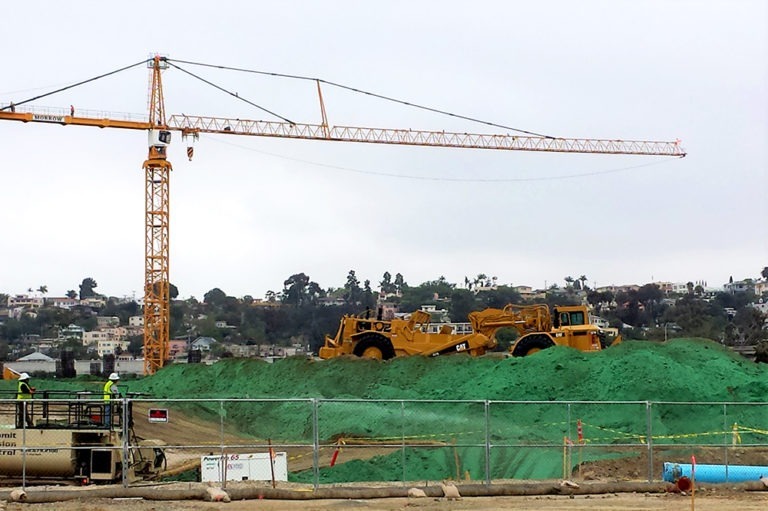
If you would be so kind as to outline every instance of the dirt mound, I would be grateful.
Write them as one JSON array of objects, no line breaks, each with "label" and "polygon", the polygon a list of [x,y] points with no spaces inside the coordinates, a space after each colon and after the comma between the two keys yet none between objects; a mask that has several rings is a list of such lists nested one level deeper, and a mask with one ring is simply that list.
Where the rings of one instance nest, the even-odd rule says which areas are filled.
[{"label": "dirt mound", "polygon": [[[521,403],[492,403],[489,432],[495,445],[492,455],[493,478],[557,478],[562,472],[562,443],[564,436],[574,437],[574,422],[582,419],[586,438],[596,443],[643,443],[647,430],[644,402],[622,405],[578,404],[567,409],[557,401],[764,402],[768,393],[768,370],[709,340],[683,339],[663,343],[627,342],[599,353],[583,353],[559,346],[526,358],[408,357],[384,362],[347,358],[319,361],[295,358],[268,363],[256,360],[230,359],[211,365],[174,365],[133,384],[132,388],[160,398],[330,398],[351,401],[324,405],[320,408],[321,442],[331,443],[338,437],[359,438],[376,441],[396,436],[418,443],[428,441],[435,445],[390,450],[366,460],[349,460],[343,453],[334,469],[321,469],[321,482],[356,481],[380,481],[480,477],[484,474],[485,454],[481,447],[485,440],[485,420],[482,404],[451,403],[446,400],[525,401]],[[227,421],[236,423],[239,430],[257,437],[286,441],[312,439],[310,405],[301,402],[273,403],[226,406]],[[724,428],[721,407],[696,408],[696,422],[692,425],[690,409],[659,406],[652,418],[654,436],[671,436],[684,432],[712,432]],[[583,462],[615,457],[615,453],[586,449]],[[744,407],[738,420],[749,425],[755,407]],[[553,448],[497,447],[505,443],[511,446],[542,444]],[[297,481],[313,478],[311,471],[291,475]],[[696,442],[700,437],[682,435],[681,442]],[[420,400],[406,405],[387,400]]]},{"label": "dirt mound", "polygon": [[248,359],[228,359],[210,366],[199,364],[171,365],[153,376],[132,384],[131,388],[159,397],[264,398],[413,399],[497,400],[551,401],[556,400],[635,401],[763,401],[768,395],[768,370],[711,341],[700,339],[680,339],[665,343],[627,342],[599,353],[582,353],[566,347],[555,347],[526,358],[414,357],[397,358],[386,362],[345,358],[322,361],[289,358],[270,363]]}]

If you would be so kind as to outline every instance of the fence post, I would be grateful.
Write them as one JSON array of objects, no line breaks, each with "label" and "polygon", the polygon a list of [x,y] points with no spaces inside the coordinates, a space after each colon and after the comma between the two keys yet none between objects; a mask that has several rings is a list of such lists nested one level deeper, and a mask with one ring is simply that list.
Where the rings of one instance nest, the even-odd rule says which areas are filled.
[{"label": "fence post", "polygon": [[221,488],[226,488],[227,470],[228,460],[225,454],[224,420],[225,413],[223,400],[219,400],[220,408],[219,412],[220,414],[220,470]]},{"label": "fence post", "polygon": [[650,401],[646,401],[646,413],[647,429],[646,440],[648,456],[648,482],[653,482],[653,453],[652,430],[652,404]]},{"label": "fence post", "polygon": [[401,407],[401,439],[402,457],[401,455],[402,463],[402,482],[405,486],[406,478],[406,456],[405,433],[405,401],[401,399],[400,403]]},{"label": "fence post", "polygon": [[319,437],[318,408],[319,402],[317,398],[312,398],[312,418],[313,440],[313,460],[314,482],[314,489],[317,490],[319,486]]},{"label": "fence post", "polygon": [[128,397],[123,397],[122,412],[122,465],[121,476],[123,489],[128,487],[128,479],[127,468],[130,467],[129,458],[129,444],[130,440],[129,435],[130,430],[129,417],[133,414],[129,414],[129,409],[132,405],[131,401]]},{"label": "fence post", "polygon": [[484,401],[485,423],[485,461],[486,485],[491,485],[491,479],[490,456],[491,452],[490,439],[490,401],[486,400]]},{"label": "fence post", "polygon": [[[728,431],[729,429],[727,425],[727,403],[723,403],[723,429],[725,437],[723,444],[724,446],[724,461],[726,478],[726,482],[728,482],[729,469],[728,458]],[[734,445],[735,448],[735,442]]]},{"label": "fence post", "polygon": [[[26,436],[27,429],[26,428],[26,408],[22,408],[21,411],[22,435],[22,490],[26,491],[26,455],[27,451]],[[26,403],[22,403],[22,407],[26,407]]]}]

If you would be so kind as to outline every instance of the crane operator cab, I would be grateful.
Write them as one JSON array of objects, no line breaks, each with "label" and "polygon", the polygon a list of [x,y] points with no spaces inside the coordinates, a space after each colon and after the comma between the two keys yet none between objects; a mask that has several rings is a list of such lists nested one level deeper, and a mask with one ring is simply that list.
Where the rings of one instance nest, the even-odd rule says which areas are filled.
[{"label": "crane operator cab", "polygon": [[151,129],[148,133],[148,141],[151,159],[157,158],[162,159],[166,159],[166,149],[171,141],[171,133],[169,130],[157,129]]}]

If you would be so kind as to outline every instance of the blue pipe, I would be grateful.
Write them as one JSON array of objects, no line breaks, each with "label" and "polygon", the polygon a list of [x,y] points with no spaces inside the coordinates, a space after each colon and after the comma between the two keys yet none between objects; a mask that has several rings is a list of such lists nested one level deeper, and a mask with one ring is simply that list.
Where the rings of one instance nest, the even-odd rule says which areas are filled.
[{"label": "blue pipe", "polygon": [[[695,478],[696,482],[714,483],[735,482],[740,482],[758,480],[764,476],[768,476],[768,466],[713,465],[701,464],[696,464],[695,471]],[[667,462],[663,463],[663,471],[662,476],[664,481],[675,483],[680,477],[692,478],[691,471],[692,465]]]}]

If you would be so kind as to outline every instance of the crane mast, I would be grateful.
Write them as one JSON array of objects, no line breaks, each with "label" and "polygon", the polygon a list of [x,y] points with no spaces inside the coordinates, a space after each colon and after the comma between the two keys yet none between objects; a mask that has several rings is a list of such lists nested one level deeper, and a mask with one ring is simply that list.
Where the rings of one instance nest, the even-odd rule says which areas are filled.
[{"label": "crane mast", "polygon": [[[346,126],[329,126],[318,81],[318,93],[321,105],[322,124],[314,124],[181,115],[171,115],[166,119],[161,72],[169,66],[167,57],[156,56],[146,62],[151,71],[148,120],[120,119],[119,115],[95,113],[61,109],[42,109],[11,104],[0,107],[0,120],[140,130],[148,132],[148,156],[142,165],[145,172],[145,253],[144,312],[144,372],[151,375],[164,366],[169,357],[170,290],[169,267],[170,175],[173,167],[166,157],[172,131],[180,132],[183,139],[194,141],[201,133],[231,135],[242,135],[313,140],[399,145],[576,153],[648,155],[682,157],[686,155],[678,140],[671,142],[659,141],[552,137],[502,134],[484,134],[421,130],[374,128]],[[191,146],[187,148],[187,155],[192,158],[193,150]]]},{"label": "crane mast", "polygon": [[166,149],[171,137],[171,132],[167,130],[162,84],[161,72],[167,65],[158,55],[151,61],[152,77],[150,97],[148,141],[149,145],[149,155],[143,166],[145,173],[145,272],[143,313],[144,321],[144,370],[146,374],[153,374],[164,366],[169,354],[170,291],[169,268],[169,201],[171,164],[167,159]]}]

